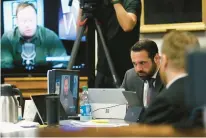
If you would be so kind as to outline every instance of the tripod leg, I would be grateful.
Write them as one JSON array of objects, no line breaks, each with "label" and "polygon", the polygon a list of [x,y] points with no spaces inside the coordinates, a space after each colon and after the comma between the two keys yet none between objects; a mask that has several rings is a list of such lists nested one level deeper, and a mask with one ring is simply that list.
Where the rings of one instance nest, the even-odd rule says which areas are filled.
[{"label": "tripod leg", "polygon": [[96,18],[94,18],[95,23],[97,30],[98,33],[100,37],[104,51],[107,59],[110,70],[113,78],[114,83],[116,86],[116,88],[119,88],[120,87],[119,80],[116,74],[112,61],[107,47],[103,36],[102,31],[100,27]]},{"label": "tripod leg", "polygon": [[[77,37],[74,43],[71,54],[71,57],[69,61],[67,69],[70,70],[72,70],[73,65],[75,61],[77,53],[79,49],[79,47],[81,40],[82,37],[86,27],[86,24],[82,25],[84,26],[80,26],[77,34]],[[84,17],[81,19],[86,19]]]}]

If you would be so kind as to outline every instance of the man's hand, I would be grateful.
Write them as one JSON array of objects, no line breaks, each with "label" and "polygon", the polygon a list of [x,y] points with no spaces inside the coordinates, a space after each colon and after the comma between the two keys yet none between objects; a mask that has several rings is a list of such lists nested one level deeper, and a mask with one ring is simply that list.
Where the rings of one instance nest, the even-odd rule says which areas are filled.
[{"label": "man's hand", "polygon": [[[87,18],[85,21],[82,21],[82,9],[79,9],[79,14],[77,20],[77,28],[76,32],[78,33],[79,27],[82,25],[86,25],[87,20],[86,22]],[[83,34],[84,34],[85,36],[88,31],[88,26],[85,26],[85,29]]]}]

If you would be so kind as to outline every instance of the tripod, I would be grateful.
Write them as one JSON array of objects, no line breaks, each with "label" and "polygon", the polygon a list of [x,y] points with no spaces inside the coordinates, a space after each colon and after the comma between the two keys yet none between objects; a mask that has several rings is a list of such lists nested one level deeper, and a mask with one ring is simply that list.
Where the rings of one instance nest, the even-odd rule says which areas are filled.
[{"label": "tripod", "polygon": [[[117,89],[118,88],[120,87],[119,80],[117,77],[112,61],[107,47],[105,42],[101,28],[99,24],[98,25],[98,20],[94,17],[93,17],[92,13],[84,13],[83,11],[82,16],[82,18],[81,18],[79,30],[78,29],[77,37],[75,41],[72,49],[71,56],[67,69],[70,70],[71,70],[75,61],[77,53],[78,52],[81,39],[86,28],[87,20],[89,19],[93,19],[96,27],[96,29],[100,38],[105,54],[105,56],[106,56],[109,67],[110,70],[112,75],[113,81]],[[89,30],[89,25],[88,28]]]}]

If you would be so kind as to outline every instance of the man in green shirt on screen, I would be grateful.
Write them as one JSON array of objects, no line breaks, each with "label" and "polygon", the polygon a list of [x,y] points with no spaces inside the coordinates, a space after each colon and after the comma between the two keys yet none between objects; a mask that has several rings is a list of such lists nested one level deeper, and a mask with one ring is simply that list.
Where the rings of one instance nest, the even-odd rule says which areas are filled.
[{"label": "man in green shirt on screen", "polygon": [[[66,51],[62,43],[54,32],[46,28],[37,25],[37,12],[33,4],[28,2],[23,2],[18,5],[16,11],[16,20],[17,26],[14,30],[7,32],[2,36],[1,43],[1,68],[10,68],[22,66],[28,70],[35,69],[35,66],[45,65],[49,63],[53,67],[66,67],[66,65],[60,57],[67,57]],[[56,61],[54,62],[46,62],[48,61]]]}]

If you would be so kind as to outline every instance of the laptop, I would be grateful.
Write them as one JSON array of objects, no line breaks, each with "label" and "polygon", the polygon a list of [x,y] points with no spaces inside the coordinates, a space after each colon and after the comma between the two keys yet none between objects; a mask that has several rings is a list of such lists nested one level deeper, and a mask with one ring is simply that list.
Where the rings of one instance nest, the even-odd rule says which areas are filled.
[{"label": "laptop", "polygon": [[[37,113],[34,121],[38,122],[43,125],[46,125],[47,124],[46,111],[46,96],[53,95],[57,95],[55,94],[46,94],[44,95],[36,95],[30,96],[31,100],[33,101],[37,111]],[[68,116],[63,107],[61,103],[60,106],[60,120],[63,120],[68,119]]]},{"label": "laptop", "polygon": [[130,122],[136,122],[138,121],[141,114],[143,110],[143,107],[139,106],[139,102],[137,98],[136,92],[132,91],[124,91],[122,92],[126,100],[127,100],[128,106],[126,114],[124,120]]},{"label": "laptop", "polygon": [[137,95],[135,91],[122,91],[123,94],[126,100],[127,100],[128,106],[138,106],[139,102],[137,99]]},{"label": "laptop", "polygon": [[124,89],[120,88],[109,88],[104,89],[98,88],[89,88],[88,91],[88,95],[92,110],[92,117],[96,119],[124,119],[126,112],[127,101],[122,93],[123,90],[124,92]]}]

